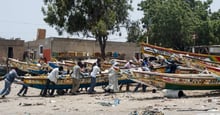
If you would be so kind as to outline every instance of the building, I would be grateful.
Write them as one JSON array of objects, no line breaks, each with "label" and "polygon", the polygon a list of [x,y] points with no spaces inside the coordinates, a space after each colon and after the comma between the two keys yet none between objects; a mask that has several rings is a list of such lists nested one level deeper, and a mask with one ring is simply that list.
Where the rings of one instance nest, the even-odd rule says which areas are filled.
[{"label": "building", "polygon": [[13,58],[21,60],[23,59],[23,55],[25,50],[24,49],[25,44],[24,40],[16,39],[10,39],[12,40],[4,39],[0,39],[0,64],[6,64],[5,59],[9,58]]},{"label": "building", "polygon": [[[39,58],[43,55],[45,57],[49,60],[53,57],[58,58],[64,57],[68,58],[81,57],[90,57],[99,56],[100,54],[100,49],[99,44],[97,41],[93,40],[77,39],[69,38],[65,38],[49,37],[51,38],[39,39],[32,41],[26,42],[25,47],[27,51],[31,52],[31,57],[35,58],[35,59]],[[118,53],[121,58],[128,59],[132,59],[135,55],[136,54],[140,52],[140,48],[136,43],[118,42],[107,41],[106,46],[106,55],[109,56],[114,54],[112,53]]]}]

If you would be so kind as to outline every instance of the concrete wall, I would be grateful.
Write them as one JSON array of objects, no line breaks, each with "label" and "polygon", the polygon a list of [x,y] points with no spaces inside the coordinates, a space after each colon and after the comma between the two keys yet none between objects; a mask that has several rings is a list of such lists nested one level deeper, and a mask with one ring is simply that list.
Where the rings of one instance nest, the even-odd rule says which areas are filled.
[{"label": "concrete wall", "polygon": [[13,58],[15,58],[21,60],[23,59],[24,48],[25,50],[24,46],[25,42],[24,44],[24,40],[14,40],[0,39],[0,64],[5,64],[5,63],[3,59],[3,58],[7,58],[8,56],[8,50],[10,46],[13,50]]},{"label": "concrete wall", "polygon": [[[56,53],[63,52],[85,52],[89,53],[90,56],[95,53],[100,51],[99,43],[94,40],[73,39],[71,39],[73,38],[48,38],[44,40],[39,40],[28,42],[26,44],[26,49],[32,49],[38,52],[38,49],[39,45],[44,45],[44,48],[49,49],[51,49],[51,51]],[[131,59],[134,55],[136,53],[140,52],[140,47],[137,47],[137,44],[133,43],[121,42],[110,42],[108,41],[106,45],[106,53],[109,52],[118,52],[121,54],[125,54],[126,58],[125,56],[126,59]]]}]

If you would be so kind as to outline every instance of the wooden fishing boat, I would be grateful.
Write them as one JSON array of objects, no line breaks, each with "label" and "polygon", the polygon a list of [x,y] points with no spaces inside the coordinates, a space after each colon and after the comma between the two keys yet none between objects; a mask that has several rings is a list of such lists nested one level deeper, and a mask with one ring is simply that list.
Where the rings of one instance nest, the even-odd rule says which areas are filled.
[{"label": "wooden fishing boat", "polygon": [[24,62],[11,58],[8,58],[8,63],[10,67],[17,68],[19,70],[24,72],[22,73],[28,73],[32,75],[37,75],[44,74],[48,72],[50,68],[47,64],[41,65],[32,63]]},{"label": "wooden fishing boat", "polygon": [[[46,82],[47,78],[47,76],[25,76],[24,79],[24,83],[30,86],[31,87],[39,89],[44,89],[45,87]],[[68,76],[70,75],[66,76],[62,79],[58,79],[58,81],[56,85],[55,86],[51,86],[50,84],[49,89],[71,89],[72,87],[72,80],[70,76]],[[97,76],[96,81],[96,86],[104,86],[108,85],[108,75],[106,74],[103,75],[105,76]],[[80,78],[80,88],[90,87],[91,79],[91,77],[82,77],[84,78]],[[118,78],[118,80],[119,84],[124,83],[133,83],[133,81],[129,79],[125,76],[122,76]]]},{"label": "wooden fishing boat", "polygon": [[180,74],[199,74],[197,73],[201,72],[196,69],[188,67],[179,66],[176,71],[175,73]]},{"label": "wooden fishing boat", "polygon": [[151,86],[158,88],[164,89],[179,90],[213,90],[220,89],[220,81],[219,77],[213,74],[178,74],[160,73],[156,72],[140,71],[134,71],[136,70],[132,71],[132,77],[131,79],[136,82],[138,82]]},{"label": "wooden fishing boat", "polygon": [[141,49],[142,53],[150,56],[154,55],[152,56],[162,55],[166,57],[169,57],[173,55],[174,54],[179,54],[188,55],[196,58],[203,59],[208,59],[214,62],[220,62],[220,56],[214,55],[201,54],[188,52],[180,51],[167,48],[157,46],[143,43],[141,45]]},{"label": "wooden fishing boat", "polygon": [[48,62],[48,65],[52,68],[58,68],[59,66],[60,65],[56,62]]},{"label": "wooden fishing boat", "polygon": [[59,68],[57,67],[62,66],[66,72],[67,71],[72,70],[72,69],[75,64],[75,63],[68,61],[58,62],[60,61],[49,61],[48,64],[49,67],[53,69],[55,68]]},{"label": "wooden fishing boat", "polygon": [[207,67],[206,65],[206,67],[208,71],[213,73],[219,76],[220,76],[220,67],[217,67],[208,65]]},{"label": "wooden fishing boat", "polygon": [[28,69],[32,69],[37,70],[41,67],[36,64],[24,62],[20,61],[16,59],[10,58],[8,58],[8,62],[11,67],[16,67],[20,69],[28,72]]},{"label": "wooden fishing boat", "polygon": [[220,76],[220,63],[216,62],[211,62],[195,58],[193,57],[185,56],[183,57],[187,59],[185,60],[188,62],[186,62],[188,67],[194,68],[200,71],[204,71],[213,73],[219,76]]},{"label": "wooden fishing boat", "polygon": [[[128,62],[125,60],[113,59],[108,62],[104,61],[105,62],[101,62],[101,68],[103,71],[107,69],[112,68],[110,67],[112,66],[111,61],[115,60],[114,61],[119,63],[118,66],[121,67],[122,67]],[[82,62],[86,63],[89,68],[92,68],[92,64],[93,66],[94,62],[95,64],[97,59],[85,59],[87,60],[82,60]]]},{"label": "wooden fishing boat", "polygon": [[48,71],[50,70],[42,69],[36,70],[30,69],[28,69],[28,73],[35,76],[40,75],[44,75],[50,72]]},{"label": "wooden fishing boat", "polygon": [[[200,71],[194,68],[190,67],[178,66],[175,72],[175,73],[180,74],[196,74],[200,72]],[[151,68],[151,71],[156,72],[162,73],[166,73],[167,66],[159,66]]]},{"label": "wooden fishing boat", "polygon": [[19,76],[23,76],[28,73],[28,72],[21,70],[16,67],[14,67],[8,66],[8,67],[5,65],[1,65],[0,68],[0,77],[4,76],[6,73],[7,75],[8,69],[15,69],[16,71]]}]

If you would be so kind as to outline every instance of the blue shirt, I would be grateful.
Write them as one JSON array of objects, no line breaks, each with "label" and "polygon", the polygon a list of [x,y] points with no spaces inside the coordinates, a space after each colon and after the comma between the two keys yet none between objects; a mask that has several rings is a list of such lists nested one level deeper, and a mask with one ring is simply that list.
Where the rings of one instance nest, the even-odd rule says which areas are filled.
[{"label": "blue shirt", "polygon": [[10,82],[14,82],[15,78],[19,78],[19,76],[18,76],[16,71],[13,69],[9,72],[9,73],[4,76],[4,78]]}]

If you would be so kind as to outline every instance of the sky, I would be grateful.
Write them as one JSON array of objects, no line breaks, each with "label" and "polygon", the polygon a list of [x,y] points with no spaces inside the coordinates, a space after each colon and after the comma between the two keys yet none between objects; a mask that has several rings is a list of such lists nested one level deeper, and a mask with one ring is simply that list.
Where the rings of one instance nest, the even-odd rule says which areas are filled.
[{"label": "sky", "polygon": [[[43,6],[43,0],[1,0],[0,9],[0,37],[8,39],[15,38],[21,38],[21,40],[30,41],[35,40],[37,35],[37,29],[39,28],[46,29],[46,37],[75,37],[77,36],[72,36],[65,33],[61,36],[58,35],[55,29],[47,25],[43,20],[44,17],[41,11],[41,7]],[[136,5],[142,0],[133,0],[134,11],[130,13],[129,17],[133,20],[138,20],[142,18],[143,16],[143,12],[137,11],[137,9]],[[127,36],[126,32],[122,28],[122,36],[119,36],[117,32],[115,35],[113,35],[109,36],[109,40],[112,41],[122,41],[122,42],[126,41],[126,36]],[[211,6],[212,11],[217,11],[220,7],[220,0],[213,0],[213,2]]]}]

